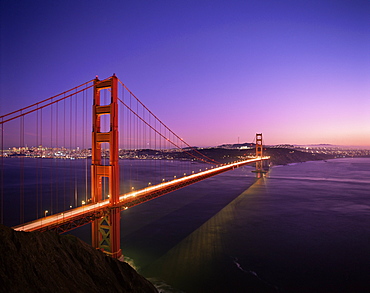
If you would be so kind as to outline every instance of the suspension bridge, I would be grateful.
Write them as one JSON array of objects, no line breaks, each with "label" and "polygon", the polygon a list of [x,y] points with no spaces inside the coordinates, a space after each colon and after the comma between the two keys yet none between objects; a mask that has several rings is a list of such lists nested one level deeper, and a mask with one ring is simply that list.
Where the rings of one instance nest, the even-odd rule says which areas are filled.
[{"label": "suspension bridge", "polygon": [[205,152],[192,147],[176,134],[143,104],[114,74],[103,81],[96,78],[60,94],[10,113],[0,116],[1,132],[1,210],[1,223],[10,224],[17,231],[45,231],[52,230],[63,233],[91,222],[92,245],[115,258],[121,257],[120,238],[120,217],[121,211],[218,174],[249,164],[255,164],[257,177],[262,176],[264,163],[269,161],[269,157],[263,155],[262,133],[256,134],[255,156],[246,155],[241,157],[236,161],[222,163]]}]

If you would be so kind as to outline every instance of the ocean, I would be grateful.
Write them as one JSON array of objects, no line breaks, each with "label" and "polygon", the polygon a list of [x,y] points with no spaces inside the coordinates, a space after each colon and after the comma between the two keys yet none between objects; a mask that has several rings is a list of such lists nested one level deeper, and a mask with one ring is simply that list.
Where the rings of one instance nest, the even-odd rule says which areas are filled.
[{"label": "ocean", "polygon": [[126,211],[122,212],[122,250],[127,259],[145,276],[158,286],[162,292],[370,292],[370,158],[340,159],[293,164],[273,167],[265,178],[255,180],[252,167],[245,167],[219,175]]},{"label": "ocean", "polygon": [[[361,292],[370,292],[370,158],[345,158],[285,165],[272,167],[264,178],[256,179],[251,167],[247,166],[221,174],[121,212],[121,247],[125,260],[156,285],[160,292]],[[70,232],[90,243],[89,226],[85,226]],[[82,160],[75,160],[67,163],[82,169]],[[74,202],[74,197],[60,200],[60,205]],[[57,181],[62,171],[53,175],[52,181]],[[147,171],[149,176],[153,171],[152,165]],[[58,188],[67,188],[61,182]],[[24,169],[26,173],[35,169]],[[48,164],[44,160],[43,167]],[[11,199],[5,198],[5,203]]]}]

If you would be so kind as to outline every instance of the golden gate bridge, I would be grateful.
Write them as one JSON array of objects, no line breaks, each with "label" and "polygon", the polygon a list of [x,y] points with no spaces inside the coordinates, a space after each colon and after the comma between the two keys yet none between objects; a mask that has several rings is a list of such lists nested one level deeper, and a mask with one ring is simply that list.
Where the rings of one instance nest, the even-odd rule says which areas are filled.
[{"label": "golden gate bridge", "polygon": [[[218,174],[249,164],[255,163],[257,178],[263,173],[263,162],[269,161],[269,157],[263,155],[262,133],[256,134],[256,154],[252,157],[248,156],[242,157],[237,161],[221,163],[192,147],[170,129],[137,98],[115,75],[103,80],[96,78],[55,96],[4,115],[0,116],[1,132],[1,223],[6,223],[11,217],[13,229],[20,231],[45,231],[52,230],[63,233],[91,222],[92,245],[115,258],[121,257],[120,238],[120,217],[121,211]],[[148,183],[144,186],[140,178],[141,169],[150,163],[154,171],[145,175]],[[19,220],[14,220],[14,204],[18,210]],[[81,161],[79,169],[72,163],[72,159]],[[34,182],[33,189],[28,188],[29,182]],[[175,167],[168,163],[178,161]],[[143,166],[136,162],[146,162]]]}]

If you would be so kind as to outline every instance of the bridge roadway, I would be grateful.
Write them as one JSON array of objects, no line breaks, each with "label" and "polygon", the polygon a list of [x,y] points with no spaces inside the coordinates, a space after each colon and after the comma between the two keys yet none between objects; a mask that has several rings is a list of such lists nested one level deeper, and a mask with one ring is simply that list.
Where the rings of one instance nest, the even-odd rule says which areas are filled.
[{"label": "bridge roadway", "polygon": [[271,157],[259,157],[246,160],[230,163],[217,167],[169,181],[124,194],[119,196],[119,201],[114,207],[110,204],[109,199],[95,203],[88,204],[53,215],[45,217],[26,223],[13,227],[14,230],[21,231],[43,231],[52,230],[61,233],[68,231],[91,222],[103,216],[107,215],[112,208],[119,208],[123,210],[136,205],[189,185],[224,172],[261,160],[267,160]]}]

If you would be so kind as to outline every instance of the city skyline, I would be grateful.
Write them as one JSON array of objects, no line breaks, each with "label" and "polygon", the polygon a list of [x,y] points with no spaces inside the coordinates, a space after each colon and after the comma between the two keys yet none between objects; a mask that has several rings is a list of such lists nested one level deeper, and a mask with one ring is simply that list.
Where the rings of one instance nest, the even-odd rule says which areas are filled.
[{"label": "city skyline", "polygon": [[279,1],[267,1],[262,3],[258,1],[161,1],[153,3],[142,1],[109,1],[102,7],[98,1],[65,1],[51,5],[46,1],[1,1],[1,56],[0,83],[1,115],[57,94],[95,77],[105,78],[115,73],[145,105],[167,125],[190,144],[196,146],[214,146],[227,143],[252,142],[256,132],[262,132],[266,144],[296,144],[300,145],[325,143],[337,145],[370,146],[370,108],[369,19],[370,5],[368,1]]}]

